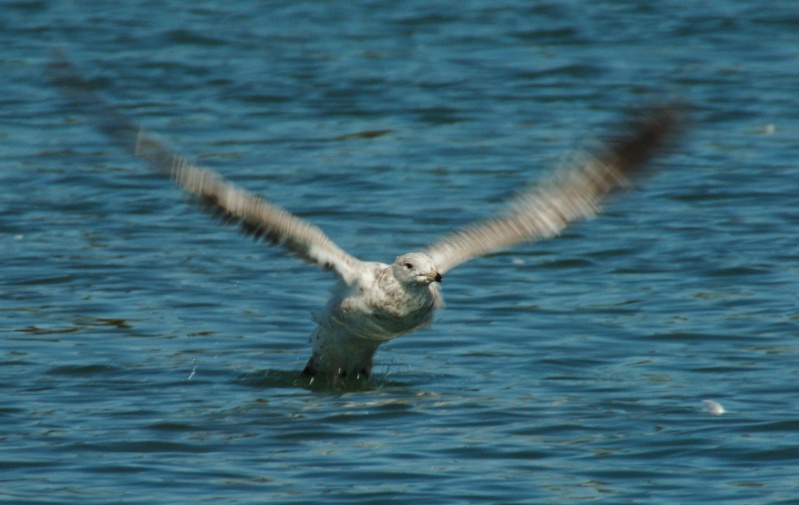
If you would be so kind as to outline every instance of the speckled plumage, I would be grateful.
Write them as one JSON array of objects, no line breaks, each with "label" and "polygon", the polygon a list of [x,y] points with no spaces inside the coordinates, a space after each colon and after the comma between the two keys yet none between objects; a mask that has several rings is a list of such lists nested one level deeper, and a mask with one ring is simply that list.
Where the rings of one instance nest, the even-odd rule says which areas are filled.
[{"label": "speckled plumage", "polygon": [[627,185],[630,176],[652,156],[675,129],[677,117],[671,108],[658,108],[645,114],[618,138],[569,167],[555,172],[552,177],[517,196],[505,212],[478,222],[445,236],[422,252],[403,254],[392,265],[362,261],[346,253],[315,226],[231,183],[215,172],[196,165],[170,150],[154,136],[130,121],[92,92],[64,55],[57,55],[50,67],[50,76],[76,108],[93,119],[98,128],[118,144],[142,158],[212,210],[241,225],[245,233],[284,247],[304,260],[320,265],[336,274],[339,280],[326,307],[312,314],[317,326],[312,335],[313,353],[304,370],[304,375],[332,377],[370,377],[374,354],[381,343],[430,324],[435,310],[443,304],[438,285],[443,275],[458,265],[477,257],[525,242],[555,236],[570,223],[596,214],[604,197],[615,189]]},{"label": "speckled plumage", "polygon": [[332,375],[368,377],[371,373],[372,357],[380,343],[430,324],[434,312],[442,303],[437,281],[442,279],[430,257],[423,253],[410,253],[397,258],[392,265],[380,263],[361,263],[361,273],[353,283],[341,282],[334,288],[331,299],[323,309],[313,314],[314,321],[319,325],[312,335],[313,353],[304,371],[306,375]]}]

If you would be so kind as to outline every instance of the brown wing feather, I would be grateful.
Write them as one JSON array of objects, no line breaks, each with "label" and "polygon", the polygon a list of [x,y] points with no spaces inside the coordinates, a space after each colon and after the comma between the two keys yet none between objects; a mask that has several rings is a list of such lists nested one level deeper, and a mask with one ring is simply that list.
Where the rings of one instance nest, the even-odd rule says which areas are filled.
[{"label": "brown wing feather", "polygon": [[85,114],[93,120],[98,129],[123,148],[146,160],[159,172],[172,178],[182,189],[195,196],[207,207],[221,215],[228,221],[238,222],[244,232],[258,239],[263,239],[273,244],[281,245],[305,260],[333,270],[348,283],[356,279],[360,261],[343,251],[317,227],[270,203],[266,200],[231,183],[212,170],[195,165],[182,156],[172,151],[150,133],[136,125],[94,93],[65,55],[59,52],[54,55],[48,70],[49,76],[78,111]]},{"label": "brown wing feather", "polygon": [[672,108],[659,108],[641,116],[622,137],[608,143],[594,155],[586,157],[574,167],[556,172],[554,176],[515,198],[505,213],[479,221],[463,229],[453,232],[430,246],[426,251],[433,259],[442,274],[471,259],[525,242],[557,236],[570,222],[591,217],[598,213],[600,203],[607,194],[628,184],[630,179],[657,151],[674,131],[679,123],[677,112]]}]

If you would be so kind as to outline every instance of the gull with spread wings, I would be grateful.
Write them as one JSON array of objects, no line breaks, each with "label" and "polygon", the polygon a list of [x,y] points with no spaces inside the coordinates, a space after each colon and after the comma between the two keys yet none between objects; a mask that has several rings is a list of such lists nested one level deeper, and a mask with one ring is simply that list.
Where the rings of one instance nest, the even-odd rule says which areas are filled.
[{"label": "gull with spread wings", "polygon": [[423,250],[399,255],[392,264],[363,261],[345,252],[318,228],[261,197],[235,185],[213,171],[195,164],[171,150],[150,133],[132,122],[94,93],[64,54],[57,53],[49,65],[49,76],[76,110],[89,116],[99,129],[116,143],[144,160],[213,210],[240,224],[245,233],[284,247],[301,258],[336,273],[338,282],[327,305],[312,314],[317,326],[311,336],[313,352],[303,371],[304,376],[370,378],[374,354],[380,344],[430,324],[436,308],[443,304],[439,286],[445,274],[463,262],[522,243],[556,236],[570,223],[596,215],[605,196],[617,189],[628,185],[632,177],[661,149],[678,125],[678,114],[671,107],[659,107],[640,115],[617,136],[589,155],[583,155],[573,166],[557,170],[548,178],[513,198],[503,213],[477,222],[444,236]]}]

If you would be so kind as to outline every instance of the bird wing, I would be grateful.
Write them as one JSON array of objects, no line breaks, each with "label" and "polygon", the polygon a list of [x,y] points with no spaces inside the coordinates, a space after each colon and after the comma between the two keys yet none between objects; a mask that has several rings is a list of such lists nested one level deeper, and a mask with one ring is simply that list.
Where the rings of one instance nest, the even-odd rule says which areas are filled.
[{"label": "bird wing", "polygon": [[680,121],[676,109],[668,107],[661,107],[640,115],[616,140],[609,141],[592,155],[584,155],[571,167],[556,171],[552,176],[514,198],[504,213],[479,221],[447,235],[427,248],[425,252],[431,256],[442,274],[471,259],[525,242],[549,238],[557,235],[571,222],[592,217],[599,212],[600,203],[607,194],[629,184],[630,177],[646,163],[675,131]]},{"label": "bird wing", "polygon": [[262,238],[275,245],[281,245],[305,260],[333,271],[347,284],[355,283],[365,268],[361,261],[342,250],[317,227],[295,216],[289,212],[230,182],[212,170],[194,164],[184,157],[172,151],[149,132],[135,124],[91,90],[91,86],[79,75],[78,71],[63,52],[55,52],[47,70],[50,79],[57,85],[74,108],[94,120],[98,129],[118,145],[150,163],[155,170],[172,178],[182,189],[199,198],[202,203],[228,220],[240,223],[244,232],[258,239]]}]

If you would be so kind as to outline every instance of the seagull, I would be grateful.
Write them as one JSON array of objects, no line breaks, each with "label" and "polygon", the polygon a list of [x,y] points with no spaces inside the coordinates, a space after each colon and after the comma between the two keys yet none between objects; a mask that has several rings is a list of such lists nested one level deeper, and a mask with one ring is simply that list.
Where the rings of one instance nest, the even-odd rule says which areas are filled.
[{"label": "seagull", "polygon": [[152,168],[166,176],[212,211],[239,225],[245,234],[282,247],[307,262],[318,265],[336,275],[337,282],[326,305],[311,314],[316,326],[311,335],[312,353],[302,373],[306,377],[334,380],[342,378],[367,379],[371,378],[374,356],[380,344],[429,325],[437,308],[443,305],[440,289],[444,276],[454,268],[473,259],[527,242],[556,237],[568,224],[596,216],[606,196],[618,189],[630,186],[633,178],[664,146],[678,128],[680,121],[676,106],[657,106],[637,115],[613,138],[591,153],[577,156],[571,165],[554,170],[551,175],[512,198],[502,212],[445,235],[424,249],[399,255],[392,264],[361,260],[343,250],[318,227],[294,215],[264,198],[236,185],[214,171],[196,164],[169,148],[155,136],[123,115],[94,92],[65,54],[57,52],[48,66],[48,75],[76,110],[91,118],[99,130],[124,149],[149,163]]}]

